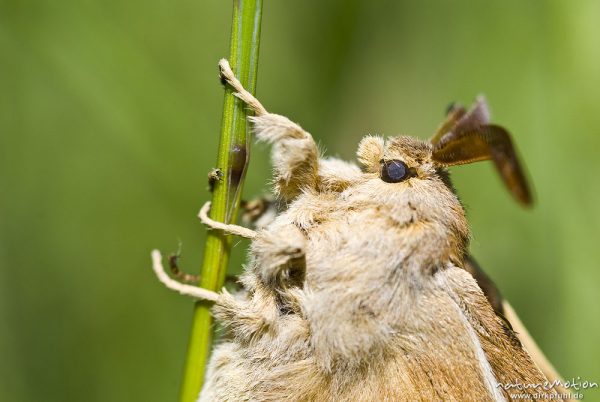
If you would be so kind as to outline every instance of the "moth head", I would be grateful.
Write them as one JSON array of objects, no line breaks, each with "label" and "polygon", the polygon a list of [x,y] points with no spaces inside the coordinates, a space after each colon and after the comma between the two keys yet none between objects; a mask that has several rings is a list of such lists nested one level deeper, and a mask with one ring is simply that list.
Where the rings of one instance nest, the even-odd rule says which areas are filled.
[{"label": "moth head", "polygon": [[438,180],[450,187],[445,168],[450,166],[466,164],[491,159],[507,188],[518,202],[525,206],[532,205],[532,197],[509,133],[500,126],[490,123],[489,110],[484,97],[479,97],[469,111],[460,105],[452,104],[448,109],[446,118],[439,127],[431,139],[427,142],[404,136],[391,138],[386,141],[382,137],[366,136],[359,145],[357,155],[365,173],[379,176],[383,182],[391,184],[390,191],[403,189],[407,187],[419,187],[418,180]]}]

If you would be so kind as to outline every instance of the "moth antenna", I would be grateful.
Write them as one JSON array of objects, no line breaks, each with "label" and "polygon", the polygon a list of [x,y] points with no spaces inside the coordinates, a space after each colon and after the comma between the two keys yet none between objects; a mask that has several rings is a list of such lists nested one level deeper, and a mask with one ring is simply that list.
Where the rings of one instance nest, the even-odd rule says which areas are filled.
[{"label": "moth antenna", "polygon": [[490,123],[489,107],[484,97],[481,95],[476,98],[476,102],[467,113],[463,107],[451,105],[447,119],[440,126],[430,141],[433,146],[432,159],[447,166],[466,164],[484,160],[493,160],[499,174],[510,192],[522,205],[527,206],[531,205],[533,201],[530,189],[518,159],[517,154],[508,131],[501,127]]},{"label": "moth antenna", "polygon": [[475,103],[468,111],[461,105],[454,102],[449,105],[447,109],[447,119],[439,126],[434,135],[430,140],[431,145],[437,145],[445,134],[452,132],[458,133],[459,132],[475,130],[482,126],[489,124],[490,120],[490,114],[487,102],[483,95],[479,95],[476,99]]},{"label": "moth antenna", "polygon": [[483,95],[479,95],[476,99],[475,104],[470,108],[468,112],[459,119],[452,131],[460,132],[474,130],[490,123],[490,114],[489,107],[485,98]]},{"label": "moth antenna", "polygon": [[467,131],[452,131],[444,135],[434,146],[432,156],[434,160],[447,166],[466,164],[484,160],[493,160],[500,175],[511,194],[524,206],[529,206],[534,202],[526,179],[520,164],[509,134],[504,128],[492,124],[481,126],[475,129]]},{"label": "moth antenna", "polygon": [[461,105],[453,102],[447,109],[446,119],[442,122],[430,140],[431,145],[436,145],[444,134],[448,133],[450,131],[455,127],[457,123],[466,113],[466,109]]}]

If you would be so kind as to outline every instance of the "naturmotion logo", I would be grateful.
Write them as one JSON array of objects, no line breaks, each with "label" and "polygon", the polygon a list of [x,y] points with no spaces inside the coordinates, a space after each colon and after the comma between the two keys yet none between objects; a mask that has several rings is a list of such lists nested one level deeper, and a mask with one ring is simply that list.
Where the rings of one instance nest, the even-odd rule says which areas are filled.
[{"label": "naturmotion logo", "polygon": [[527,389],[549,390],[558,388],[569,389],[576,391],[597,388],[599,386],[597,382],[582,380],[580,376],[567,381],[557,380],[551,382],[547,381],[540,383],[523,383],[518,380],[514,382],[504,383],[497,383],[495,387],[507,390],[529,390]]},{"label": "naturmotion logo", "polygon": [[[580,391],[596,388],[598,388],[598,383],[593,381],[584,380],[579,377],[566,381],[563,380],[547,381],[540,383],[523,383],[518,380],[507,383],[497,383],[495,387],[510,391],[517,391],[514,393],[510,393],[510,398],[517,400],[553,400],[557,399],[570,400],[581,400],[584,396]],[[519,391],[529,390],[540,391],[539,393],[519,393]],[[556,390],[556,393],[549,394],[544,391]]]}]

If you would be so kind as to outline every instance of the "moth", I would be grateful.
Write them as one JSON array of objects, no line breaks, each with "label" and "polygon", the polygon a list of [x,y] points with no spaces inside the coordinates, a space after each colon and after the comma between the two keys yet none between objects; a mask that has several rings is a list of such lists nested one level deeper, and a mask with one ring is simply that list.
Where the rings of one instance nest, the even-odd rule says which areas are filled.
[{"label": "moth", "polygon": [[[235,95],[255,113],[250,119],[257,140],[272,144],[273,177],[275,200],[258,219],[256,230],[214,221],[209,217],[210,203],[205,204],[199,215],[203,223],[225,234],[251,238],[248,264],[239,280],[243,290],[232,295],[225,289],[218,293],[174,281],[164,272],[159,251],[153,251],[153,267],[160,280],[170,288],[187,295],[214,302],[213,315],[224,328],[224,337],[214,348],[199,401],[413,401],[454,400],[511,401],[511,392],[500,385],[510,383],[539,384],[559,378],[505,301],[468,252],[470,233],[463,207],[451,183],[447,167],[492,159],[509,191],[521,204],[530,205],[532,197],[507,130],[491,123],[486,101],[480,97],[470,110],[454,104],[429,142],[406,136],[389,137],[367,136],[358,144],[357,164],[321,156],[313,137],[290,119],[270,112],[238,82],[226,60],[220,60],[221,78],[236,91]],[[556,390],[535,388],[518,392],[561,401]]]}]

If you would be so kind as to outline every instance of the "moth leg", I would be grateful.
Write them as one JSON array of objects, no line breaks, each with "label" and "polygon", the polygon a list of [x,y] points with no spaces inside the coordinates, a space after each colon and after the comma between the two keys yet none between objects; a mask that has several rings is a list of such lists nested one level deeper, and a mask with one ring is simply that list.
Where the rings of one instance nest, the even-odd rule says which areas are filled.
[{"label": "moth leg", "polygon": [[236,91],[233,95],[237,97],[249,106],[257,116],[267,114],[266,110],[258,100],[249,92],[245,89],[241,83],[235,76],[227,60],[222,58],[219,62],[220,77],[223,84],[228,84]]},{"label": "moth leg", "polygon": [[[169,268],[172,275],[180,281],[186,283],[199,283],[201,276],[197,274],[191,274],[186,272],[179,267],[178,261],[182,254],[178,253],[173,253],[168,256]],[[237,276],[228,274],[225,279],[226,283],[232,284],[238,288]]]},{"label": "moth leg", "polygon": [[242,221],[244,224],[251,225],[256,229],[261,229],[271,224],[275,219],[281,210],[282,207],[279,202],[270,198],[263,197],[241,202],[241,207],[243,211],[242,216]]},{"label": "moth leg", "polygon": [[285,200],[292,200],[304,191],[314,191],[318,182],[318,164],[319,154],[317,146],[311,135],[287,118],[276,114],[268,114],[251,118],[250,119],[254,124],[254,131],[258,140],[264,141],[273,145],[271,156],[274,169],[275,192]]},{"label": "moth leg", "polygon": [[200,279],[200,275],[190,274],[182,270],[179,266],[178,261],[180,257],[180,252],[168,255],[169,268],[172,275],[182,282],[189,283],[197,283]]},{"label": "moth leg", "polygon": [[319,160],[319,168],[318,172],[319,176],[319,185],[320,191],[332,191],[341,192],[360,179],[362,173],[359,167],[355,165],[336,158],[328,157],[330,158],[323,158]]},{"label": "moth leg", "polygon": [[166,287],[179,293],[196,299],[214,302],[213,312],[215,316],[219,320],[239,337],[250,338],[261,331],[267,328],[277,317],[278,311],[273,298],[269,298],[262,295],[258,295],[258,302],[256,299],[252,304],[234,298],[224,287],[221,293],[217,293],[200,287],[180,283],[168,276],[162,264],[162,256],[158,250],[152,250],[153,269],[158,278]]},{"label": "moth leg", "polygon": [[277,321],[279,314],[279,310],[275,298],[272,294],[265,286],[260,285],[255,287],[250,291],[246,293],[245,299],[240,299],[231,295],[225,289],[219,302],[214,307],[212,312],[215,318],[236,338],[241,341],[248,341],[265,331]]},{"label": "moth leg", "polygon": [[254,124],[254,132],[258,140],[273,144],[272,157],[275,173],[276,192],[285,200],[290,200],[296,197],[304,190],[314,190],[318,182],[318,165],[319,153],[316,143],[310,134],[284,116],[268,113],[262,105],[254,96],[244,89],[240,82],[235,77],[227,61],[223,59],[219,63],[222,79],[237,91],[234,95],[243,101],[255,112],[256,116],[248,118]]},{"label": "moth leg", "polygon": [[266,230],[261,231],[259,236],[251,243],[252,253],[255,257],[254,265],[257,275],[263,283],[270,288],[283,289],[294,287],[301,287],[304,280],[306,266],[305,255],[306,239],[298,227],[291,224],[286,224],[275,227],[271,226]]},{"label": "moth leg", "polygon": [[226,224],[213,220],[208,216],[208,212],[211,206],[211,202],[207,201],[203,206],[199,212],[198,216],[202,223],[213,229],[223,230],[225,234],[234,235],[250,239],[255,239],[257,232],[239,225],[230,224]]},{"label": "moth leg", "polygon": [[271,225],[267,230],[262,231],[252,243],[252,253],[255,257],[251,265],[257,281],[255,288],[263,291],[263,300],[269,300],[275,307],[278,315],[294,314],[299,316],[303,316],[302,301],[305,297],[303,290],[306,272],[306,258],[305,254],[306,240],[300,229],[291,224],[275,226]]},{"label": "moth leg", "polygon": [[157,250],[153,250],[151,254],[153,263],[153,269],[157,277],[166,287],[183,295],[189,296],[197,299],[215,302],[219,301],[219,294],[210,290],[199,287],[181,283],[169,277],[163,266],[161,253]]}]

